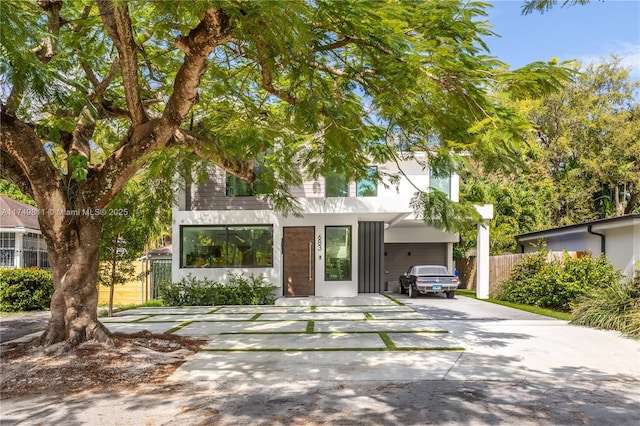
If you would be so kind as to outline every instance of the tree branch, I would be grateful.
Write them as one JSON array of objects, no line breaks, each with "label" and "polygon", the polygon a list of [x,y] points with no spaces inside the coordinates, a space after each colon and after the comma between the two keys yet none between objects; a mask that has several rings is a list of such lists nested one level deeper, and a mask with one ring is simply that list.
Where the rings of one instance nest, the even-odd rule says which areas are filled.
[{"label": "tree branch", "polygon": [[268,92],[292,105],[298,104],[298,99],[292,95],[283,90],[277,88],[273,85],[272,74],[270,69],[265,65],[259,64],[262,80],[262,87]]},{"label": "tree branch", "polygon": [[[176,41],[186,52],[183,64],[177,72],[174,84],[174,90],[169,99],[161,118],[151,119],[132,125],[129,132],[102,165],[91,171],[87,181],[80,190],[91,196],[95,208],[105,207],[112,198],[143,165],[145,156],[167,145],[190,110],[196,98],[201,76],[205,72],[209,56],[215,47],[231,39],[231,25],[228,17],[223,10],[209,9],[200,23],[186,36],[180,36]],[[139,94],[135,101],[136,107],[141,108],[141,100]],[[125,65],[122,56],[120,56],[124,74]],[[101,8],[105,6],[105,0],[100,0]],[[113,25],[107,18],[104,25]],[[130,111],[133,117],[134,112]],[[135,118],[131,121],[136,122]]]},{"label": "tree branch", "polygon": [[233,175],[248,182],[255,182],[257,177],[254,171],[255,160],[242,157],[236,157],[230,158],[226,155],[224,150],[220,145],[218,141],[203,137],[193,132],[182,129],[178,129],[170,142],[170,145],[177,145],[183,147],[187,147],[200,157],[209,159],[223,169]]},{"label": "tree branch", "polygon": [[0,166],[0,175],[15,184],[26,194],[35,200],[39,207],[43,209],[48,208],[48,198],[45,194],[56,189],[56,182],[63,178],[61,173],[53,164],[44,149],[40,139],[32,127],[23,122],[8,112],[5,105],[0,105]]},{"label": "tree branch", "polygon": [[163,113],[163,117],[178,126],[183,121],[196,100],[201,76],[206,72],[208,57],[214,48],[232,39],[232,26],[229,18],[223,10],[211,8],[207,11],[203,20],[186,36],[178,36],[175,42],[177,47],[185,53],[184,63],[179,69],[175,79],[174,90]]},{"label": "tree branch", "polygon": [[[37,3],[48,15],[48,19],[47,23],[49,32],[54,36],[57,36],[63,23],[59,13],[63,3],[62,0],[38,0]],[[54,41],[51,36],[47,36],[38,47],[34,48],[33,51],[42,63],[47,64],[53,57],[55,53],[55,48]]]},{"label": "tree branch", "polygon": [[138,79],[138,67],[137,56],[138,48],[133,37],[133,31],[128,7],[126,2],[119,2],[116,4],[109,0],[99,0],[97,3],[99,8],[102,20],[109,35],[112,39],[118,51],[121,72],[126,100],[128,109],[131,115],[132,125],[136,126],[149,120],[141,100],[140,89]]},{"label": "tree branch", "polygon": [[13,157],[2,149],[0,149],[0,178],[4,179],[12,183],[18,187],[20,191],[32,198],[34,198],[33,192],[28,178],[16,162]]},{"label": "tree branch", "polygon": [[314,52],[318,52],[327,51],[338,49],[343,47],[353,42],[353,38],[349,36],[346,36],[342,39],[322,46],[318,46],[313,49]]},{"label": "tree branch", "polygon": [[640,200],[640,192],[636,189],[634,183],[633,185],[633,181],[629,186],[629,190],[630,196],[628,200],[624,210],[624,214],[631,214]]},{"label": "tree branch", "polygon": [[[59,13],[62,6],[62,0],[38,0],[37,3],[48,15],[47,23],[48,31],[55,36],[57,36],[62,25],[62,20]],[[38,46],[31,50],[43,64],[47,64],[53,57],[55,53],[55,45],[51,36],[47,36]],[[6,103],[6,111],[12,116],[19,108],[26,88],[22,85],[18,84],[14,81]]]}]

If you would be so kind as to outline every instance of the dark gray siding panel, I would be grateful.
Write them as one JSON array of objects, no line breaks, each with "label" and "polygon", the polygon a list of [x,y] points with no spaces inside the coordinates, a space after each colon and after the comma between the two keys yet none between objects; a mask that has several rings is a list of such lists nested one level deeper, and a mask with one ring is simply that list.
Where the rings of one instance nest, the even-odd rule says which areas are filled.
[{"label": "dark gray siding panel", "polygon": [[187,186],[186,205],[186,210],[261,210],[270,209],[270,204],[249,196],[231,197],[226,196],[226,171],[217,168],[211,172],[208,180],[201,184],[194,184]]},{"label": "dark gray siding panel", "polygon": [[384,254],[384,222],[359,222],[358,227],[358,293],[383,293],[385,261]]},{"label": "dark gray siding panel", "polygon": [[398,281],[400,275],[406,272],[410,266],[420,264],[430,264],[447,266],[446,256],[447,254],[447,243],[388,243],[384,245],[385,255],[385,268],[387,272],[385,281]]}]

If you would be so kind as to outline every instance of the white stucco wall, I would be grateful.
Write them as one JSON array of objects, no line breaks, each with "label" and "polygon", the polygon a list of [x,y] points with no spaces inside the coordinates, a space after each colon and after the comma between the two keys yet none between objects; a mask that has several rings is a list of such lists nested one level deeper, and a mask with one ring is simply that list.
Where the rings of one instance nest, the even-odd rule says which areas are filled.
[{"label": "white stucco wall", "polygon": [[[606,255],[615,268],[619,270],[628,277],[632,279],[637,264],[640,260],[640,219],[634,219],[613,221],[592,225],[592,231],[605,236],[605,249]],[[549,251],[590,251],[595,257],[601,253],[601,236],[589,234],[587,225],[565,230],[550,230],[544,240]],[[522,242],[525,252],[533,252],[537,250],[537,238]]]},{"label": "white stucco wall", "polygon": [[[197,279],[205,278],[224,282],[229,273],[264,274],[268,281],[278,286],[277,295],[283,295],[282,252],[283,227],[294,226],[315,226],[315,295],[320,296],[356,296],[358,291],[358,221],[382,221],[391,225],[385,233],[385,242],[436,242],[447,243],[448,266],[453,269],[452,257],[453,243],[458,241],[457,235],[436,230],[412,219],[411,199],[418,188],[425,189],[429,187],[429,171],[420,164],[412,160],[402,163],[402,171],[408,178],[402,178],[399,184],[387,187],[379,184],[377,197],[339,197],[325,198],[315,194],[313,198],[301,198],[303,217],[284,217],[269,210],[186,211],[185,194],[179,194],[177,205],[173,210],[173,239],[172,280],[177,281],[190,274]],[[181,226],[194,225],[217,225],[273,225],[273,267],[262,268],[181,268],[180,233]],[[325,226],[352,226],[352,268],[351,281],[324,281],[324,248]],[[451,182],[452,200],[458,201],[459,179],[455,174]],[[378,166],[384,172],[398,172],[395,162]]]},{"label": "white stucco wall", "polygon": [[181,250],[180,244],[181,240],[180,230],[181,226],[196,225],[213,225],[217,224],[226,225],[274,225],[273,232],[273,241],[282,241],[282,233],[278,217],[270,211],[180,211],[174,207],[173,216],[172,238],[174,250],[172,260],[172,281],[176,282],[189,275],[199,279],[205,278],[225,283],[227,276],[231,273],[242,273],[246,275],[255,275],[264,274],[267,280],[281,287],[282,283],[278,281],[281,275],[278,271],[282,271],[282,256],[276,254],[276,244],[274,244],[273,267],[257,268],[180,268]]},{"label": "white stucco wall", "polygon": [[[591,251],[595,256],[599,255],[601,248],[601,240],[599,236],[588,234],[585,227],[581,232],[570,233],[543,238],[546,244],[546,249],[552,251],[561,251],[565,250],[570,251]],[[538,250],[537,246],[538,240],[524,243],[525,252],[534,252]]]},{"label": "white stucco wall", "polygon": [[[355,296],[358,292],[358,283],[357,279],[358,261],[356,250],[358,246],[358,215],[308,215],[303,218],[288,217],[284,218],[268,211],[233,211],[217,212],[209,211],[203,212],[195,211],[187,212],[174,210],[174,219],[173,236],[174,241],[180,241],[180,227],[187,225],[218,224],[247,225],[273,225],[273,266],[262,268],[257,267],[247,268],[180,268],[180,259],[179,244],[174,245],[177,250],[172,259],[172,281],[178,281],[190,274],[194,277],[200,279],[206,278],[217,281],[225,282],[228,275],[232,273],[254,274],[255,275],[264,274],[268,281],[278,286],[276,293],[280,297],[283,293],[282,260],[281,243],[283,236],[283,227],[292,226],[315,226],[314,246],[315,250],[315,295],[320,296]],[[333,225],[352,226],[352,268],[351,281],[324,281],[324,239],[325,227]]]},{"label": "white stucco wall", "polygon": [[627,277],[632,277],[635,269],[635,265],[640,259],[640,224],[634,226],[631,230],[627,229],[612,229],[601,232],[606,235],[606,253],[615,268],[621,270]]}]

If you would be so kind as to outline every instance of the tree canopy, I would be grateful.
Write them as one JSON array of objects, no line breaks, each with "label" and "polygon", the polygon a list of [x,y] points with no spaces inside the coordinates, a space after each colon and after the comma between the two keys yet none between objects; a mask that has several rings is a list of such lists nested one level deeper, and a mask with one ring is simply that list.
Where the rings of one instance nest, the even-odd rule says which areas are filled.
[{"label": "tree canopy", "polygon": [[[361,175],[372,156],[388,158],[385,141],[401,139],[408,150],[473,150],[479,143],[479,134],[468,131],[473,123],[484,123],[481,131],[495,133],[488,149],[498,151],[518,136],[524,123],[490,94],[498,90],[516,93],[550,90],[567,75],[542,62],[510,73],[501,62],[488,55],[481,37],[491,35],[482,2],[423,2],[398,4],[390,2],[172,2],[82,2],[40,1],[40,7],[27,2],[3,3],[4,86],[13,88],[3,109],[36,127],[38,137],[57,168],[65,172],[71,186],[93,187],[96,180],[108,183],[96,205],[103,207],[150,153],[166,145],[186,148],[248,180],[254,180],[253,163],[258,158],[267,166],[264,175],[273,196],[286,194],[290,185],[299,183],[303,177],[316,177],[331,170]],[[161,134],[167,126],[178,130],[163,136],[168,142],[147,141],[145,136]],[[7,145],[5,169],[19,177]],[[51,176],[61,172],[50,169],[41,174]]]},{"label": "tree canopy", "polygon": [[[168,166],[173,173],[181,164],[193,168],[201,162],[212,163],[251,183],[260,178],[268,198],[282,211],[296,211],[288,189],[307,179],[338,171],[353,179],[367,174],[370,162],[391,160],[399,152],[423,151],[452,160],[435,163],[443,170],[459,164],[462,151],[499,163],[513,162],[519,144],[531,128],[525,118],[502,100],[506,97],[518,99],[550,93],[571,77],[569,68],[539,61],[514,71],[489,54],[482,38],[492,34],[485,12],[488,4],[472,1],[401,2],[391,1],[191,1],[41,0],[1,2],[0,69],[2,96],[0,139],[0,176],[14,183],[47,214],[39,218],[48,245],[56,290],[52,303],[52,320],[43,340],[46,345],[64,341],[70,346],[87,339],[108,340],[107,332],[95,318],[98,236],[105,218],[100,213],[144,164]],[[436,219],[435,224],[450,224],[456,221]],[[256,162],[263,172],[256,176]]]},{"label": "tree canopy", "polygon": [[619,58],[614,56],[608,61],[586,65],[574,81],[558,92],[529,103],[527,113],[537,130],[537,140],[541,148],[541,160],[558,190],[558,201],[553,211],[552,220],[553,225],[562,225],[631,213],[637,208],[640,198],[640,103],[637,98],[640,93],[640,82],[631,80],[627,69],[622,66]]},{"label": "tree canopy", "polygon": [[[557,92],[540,98],[517,101],[513,105],[532,122],[537,132],[530,134],[529,148],[523,150],[522,163],[514,172],[495,170],[480,164],[481,173],[462,173],[461,198],[469,202],[494,204],[495,215],[491,223],[491,252],[497,254],[517,251],[515,235],[547,228],[574,224],[636,212],[640,212],[640,103],[638,99],[640,82],[631,80],[628,69],[622,66],[620,58],[613,56],[607,60],[584,65],[576,64],[578,73],[575,79]],[[461,234],[463,251],[467,252],[475,247],[475,229],[466,228]]]}]

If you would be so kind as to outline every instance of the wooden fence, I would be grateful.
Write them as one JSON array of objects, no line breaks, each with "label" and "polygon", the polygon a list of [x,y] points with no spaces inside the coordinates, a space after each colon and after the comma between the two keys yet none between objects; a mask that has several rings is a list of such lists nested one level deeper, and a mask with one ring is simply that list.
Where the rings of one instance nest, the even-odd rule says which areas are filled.
[{"label": "wooden fence", "polygon": [[[489,262],[489,292],[493,293],[497,288],[505,279],[509,278],[514,267],[521,262],[526,254],[507,254],[509,255],[491,256]],[[476,257],[465,259],[456,259],[456,267],[459,271],[461,283],[460,288],[475,290],[476,286]]]},{"label": "wooden fence", "polygon": [[[525,254],[510,254],[495,256],[490,256],[489,265],[489,294],[493,293],[503,281],[510,277],[514,267],[520,263],[525,256],[532,253]],[[459,287],[472,290],[476,290],[476,257],[465,259],[456,259],[455,263],[458,270],[461,283]],[[574,258],[578,258],[589,255],[589,252],[572,252],[557,251],[548,253],[548,261],[555,259],[561,259],[566,255]]]},{"label": "wooden fence", "polygon": [[[114,287],[114,305],[141,304],[145,299],[145,289],[139,277],[142,269],[141,264],[138,260],[137,262],[134,262],[135,272],[135,278],[134,278],[123,284],[119,284]],[[102,285],[98,285],[98,304],[108,304],[109,300],[109,294],[110,288]]]}]

